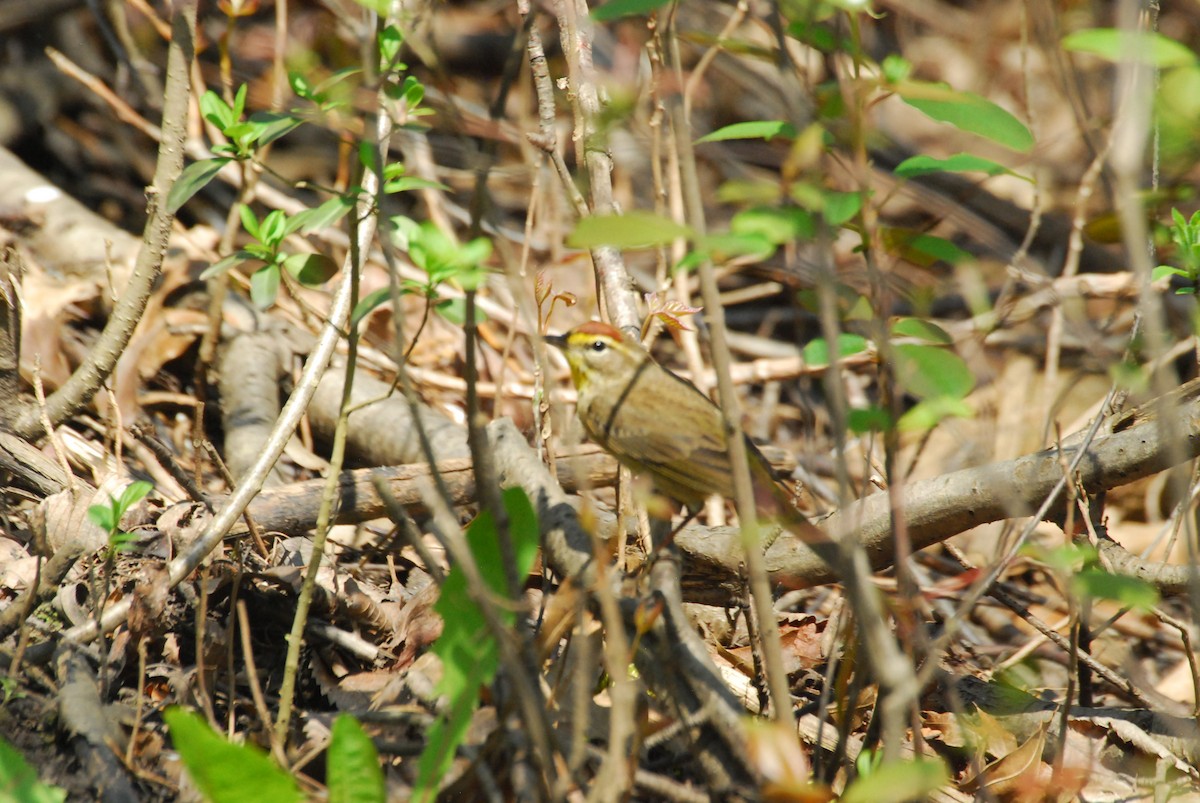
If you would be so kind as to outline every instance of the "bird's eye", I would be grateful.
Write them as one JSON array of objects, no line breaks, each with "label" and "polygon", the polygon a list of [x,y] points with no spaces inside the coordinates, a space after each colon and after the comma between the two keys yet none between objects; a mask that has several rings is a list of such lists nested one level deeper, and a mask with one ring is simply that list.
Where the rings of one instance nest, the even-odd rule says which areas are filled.
[{"label": "bird's eye", "polygon": [[597,340],[592,343],[591,347],[594,352],[598,354],[603,352],[607,349],[607,345],[603,340]]}]

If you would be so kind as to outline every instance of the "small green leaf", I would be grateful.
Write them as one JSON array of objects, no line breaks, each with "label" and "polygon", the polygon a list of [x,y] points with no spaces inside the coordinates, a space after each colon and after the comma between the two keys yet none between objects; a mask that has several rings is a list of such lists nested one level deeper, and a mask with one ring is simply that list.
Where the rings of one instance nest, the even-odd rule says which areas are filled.
[{"label": "small green leaf", "polygon": [[[456,326],[461,326],[466,322],[465,300],[461,298],[451,298],[438,301],[433,308],[437,314],[450,323]],[[477,307],[476,313],[477,321],[485,317]]]},{"label": "small green leaf", "polygon": [[783,121],[748,121],[725,126],[696,140],[696,144],[731,140],[758,139],[770,140],[776,137],[795,138],[797,132],[791,124]]},{"label": "small green leaf", "polygon": [[929,343],[940,345],[949,345],[953,344],[953,339],[945,330],[933,323],[919,318],[905,317],[894,320],[890,332],[893,339],[902,337],[919,339]]},{"label": "small green leaf", "polygon": [[145,481],[136,481],[127,486],[123,492],[117,504],[117,508],[122,514],[144,498],[153,490],[153,484]]},{"label": "small green leaf", "polygon": [[902,415],[896,427],[902,432],[923,432],[932,429],[943,420],[950,417],[969,418],[973,417],[973,410],[964,400],[945,396],[939,396],[920,401]]},{"label": "small green leaf", "polygon": [[258,220],[250,206],[247,204],[241,204],[238,210],[240,219],[244,230],[252,237],[256,240],[262,240],[260,225]]},{"label": "small green leaf", "polygon": [[836,227],[842,225],[858,214],[862,206],[862,195],[858,192],[841,192],[829,190],[822,190],[823,202],[823,214],[829,225]]},{"label": "small green leaf", "polygon": [[765,236],[756,233],[744,234],[727,233],[707,235],[695,244],[696,251],[708,256],[711,260],[718,263],[737,257],[753,257],[760,260],[768,258],[775,252],[776,248]]},{"label": "small green leaf", "polygon": [[378,35],[378,41],[381,65],[384,70],[391,69],[393,65],[398,59],[404,40],[404,35],[397,26],[389,23]]},{"label": "small green leaf", "polygon": [[260,230],[257,239],[264,245],[272,249],[277,248],[282,242],[288,231],[288,215],[281,210],[272,210],[259,222]]},{"label": "small green leaf", "polygon": [[421,178],[413,176],[406,176],[384,184],[384,192],[388,194],[392,194],[420,189],[433,189],[447,191],[451,189],[446,185],[436,181]]},{"label": "small green leaf", "polygon": [[258,259],[252,254],[243,250],[239,250],[233,254],[222,259],[206,268],[200,275],[199,279],[206,280],[214,277],[236,265]]},{"label": "small green leaf", "polygon": [[291,114],[276,112],[257,112],[249,117],[249,121],[255,128],[254,140],[259,146],[268,144],[280,138],[303,124],[303,120]]},{"label": "small green leaf", "polygon": [[913,759],[886,763],[872,768],[869,773],[861,776],[848,786],[841,799],[842,803],[900,803],[904,801],[925,799],[951,781],[944,762],[937,759]]},{"label": "small green leaf", "polygon": [[41,782],[35,769],[27,763],[23,755],[13,747],[4,739],[0,737],[0,800],[11,801],[15,803],[63,803],[68,796],[65,790]]},{"label": "small green leaf", "polygon": [[1072,586],[1076,594],[1094,598],[1112,600],[1122,605],[1145,611],[1153,608],[1159,601],[1159,593],[1154,586],[1143,580],[1134,577],[1112,574],[1097,568],[1089,568],[1072,575]]},{"label": "small green leaf", "polygon": [[96,504],[88,507],[87,512],[88,519],[98,527],[108,533],[110,533],[118,529],[119,525],[119,520],[116,515],[115,511],[111,504]]},{"label": "small green leaf", "polygon": [[[816,338],[804,346],[803,357],[806,364],[810,366],[821,366],[830,364],[831,357],[827,342],[824,338]],[[864,337],[849,333],[842,333],[837,336],[839,358],[844,358],[866,350],[868,342]]]},{"label": "small green leaf", "polygon": [[353,199],[338,195],[328,200],[317,207],[300,212],[290,217],[286,228],[288,233],[300,232],[307,233],[327,228],[338,221],[354,207]]},{"label": "small green leaf", "polygon": [[892,419],[888,411],[876,406],[866,408],[851,408],[847,414],[847,426],[850,431],[860,435],[872,432],[888,432],[892,426]]},{"label": "small green leaf", "polygon": [[250,276],[250,293],[252,301],[261,309],[266,309],[273,305],[277,297],[280,281],[280,273],[279,266],[275,264],[270,264],[261,268]]},{"label": "small green leaf", "polygon": [[982,136],[1018,152],[1028,152],[1035,142],[1029,129],[1014,116],[989,100],[973,93],[956,91],[942,85],[907,80],[897,85],[897,92],[905,102],[937,121],[950,124],[962,130]]},{"label": "small green leaf", "polygon": [[220,95],[209,89],[200,97],[199,104],[201,115],[223,133],[237,120],[237,116],[233,114],[233,111]]},{"label": "small green leaf", "polygon": [[390,301],[391,297],[390,287],[382,287],[373,291],[359,301],[352,313],[350,326],[355,327],[375,309]]},{"label": "small green leaf", "polygon": [[776,203],[783,198],[783,191],[778,182],[771,181],[731,179],[718,186],[716,193],[716,198],[720,203],[733,204],[742,203],[771,204]]},{"label": "small green leaf", "polygon": [[897,84],[909,78],[912,71],[912,64],[908,60],[897,54],[889,54],[883,60],[881,64],[881,70],[885,80],[889,84]]},{"label": "small green leaf", "polygon": [[387,797],[384,778],[377,753],[373,743],[353,716],[341,713],[334,721],[331,731],[331,739],[326,759],[328,796],[329,803],[385,803]]},{"label": "small green leaf", "polygon": [[1187,271],[1168,265],[1159,265],[1152,270],[1152,281],[1156,281],[1173,276],[1178,276],[1186,278],[1191,278]]},{"label": "small green leaf", "polygon": [[201,794],[212,803],[299,803],[303,798],[293,778],[260,750],[249,745],[232,745],[212,730],[200,716],[179,707],[171,707],[165,711],[163,717],[168,726],[174,746]]},{"label": "small green leaf", "polygon": [[593,216],[582,218],[566,241],[570,247],[588,249],[600,246],[608,246],[624,249],[644,248],[668,244],[680,237],[692,237],[692,230],[669,219],[649,212],[635,211],[621,215]]},{"label": "small green leaf", "polygon": [[1018,175],[1009,169],[991,160],[966,153],[960,153],[941,160],[924,154],[908,158],[895,168],[894,173],[903,178],[911,178],[938,172],[983,172],[990,176],[1003,174]]},{"label": "small green leaf", "polygon": [[1196,63],[1196,54],[1182,44],[1156,32],[1144,32],[1126,31],[1109,28],[1098,28],[1077,31],[1063,38],[1062,45],[1065,50],[1092,54],[1113,62],[1120,62],[1127,59],[1149,64],[1159,68],[1184,66]]},{"label": "small green leaf", "polygon": [[773,244],[780,245],[797,240],[812,240],[816,233],[816,224],[811,214],[799,208],[755,207],[736,214],[730,222],[731,231],[738,234],[759,234]]},{"label": "small green leaf", "polygon": [[940,261],[955,265],[972,260],[971,254],[942,237],[900,228],[881,227],[883,243],[893,252],[918,265],[930,266]]},{"label": "small green leaf", "polygon": [[320,286],[336,275],[339,269],[337,263],[331,258],[323,254],[316,253],[293,254],[283,261],[283,268],[301,284],[308,287]]},{"label": "small green leaf", "polygon": [[654,13],[660,8],[668,4],[669,0],[613,0],[593,9],[590,14],[593,20],[600,22],[606,22],[628,16],[647,15]]},{"label": "small green leaf", "polygon": [[893,372],[906,391],[921,399],[944,397],[962,399],[974,388],[975,378],[963,359],[950,349],[934,346],[915,344],[898,344],[893,348],[894,359]]},{"label": "small green leaf", "polygon": [[189,200],[206,185],[211,182],[224,166],[233,160],[227,157],[221,157],[192,163],[183,169],[180,175],[169,191],[167,199],[167,211],[173,215]]},{"label": "small green leaf", "polygon": [[[414,801],[432,801],[442,777],[448,768],[463,737],[478,699],[479,687],[492,679],[498,666],[498,648],[482,612],[469,592],[465,573],[456,565],[448,575],[434,609],[443,619],[445,628],[431,650],[442,660],[443,674],[436,691],[449,698],[450,716],[440,719],[429,732],[427,744],[418,762],[418,778],[414,788]],[[538,527],[536,514],[522,488],[512,488],[502,491],[502,500],[509,519],[509,531],[517,565],[512,568],[519,578],[528,574],[538,547]],[[507,580],[494,521],[489,513],[483,512],[467,528],[468,545],[486,585],[495,596],[508,597]],[[506,624],[511,624],[517,615],[512,608],[497,606],[497,615]]]}]

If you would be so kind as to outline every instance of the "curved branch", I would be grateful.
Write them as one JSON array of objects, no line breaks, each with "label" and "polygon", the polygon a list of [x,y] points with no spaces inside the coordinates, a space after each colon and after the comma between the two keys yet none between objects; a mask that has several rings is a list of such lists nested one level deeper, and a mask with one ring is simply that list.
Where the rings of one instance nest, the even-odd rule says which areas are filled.
[{"label": "curved branch", "polygon": [[[1009,461],[958,471],[908,486],[903,501],[914,551],[929,546],[979,525],[1033,514],[1062,477],[1064,461],[1071,459],[1079,447],[1068,442],[1061,450],[1046,450]],[[1149,421],[1095,440],[1086,451],[1078,468],[1078,482],[1089,494],[1124,485],[1200,455],[1200,401],[1187,392],[1191,384],[1176,396],[1177,407],[1156,403],[1156,412]],[[689,528],[675,538],[691,562],[687,576],[692,591],[710,599],[716,582],[725,586],[721,595],[740,584],[738,534],[732,527],[701,531]],[[862,499],[819,523],[833,539],[856,538],[862,543],[875,570],[891,566],[894,557],[887,495],[880,493]],[[778,536],[767,552],[768,567],[774,580],[797,588],[833,582],[837,579],[810,546],[785,531]],[[1142,567],[1150,578],[1160,567]],[[1165,426],[1161,416],[1171,416],[1171,426]]]},{"label": "curved branch", "polygon": [[[163,111],[162,137],[153,183],[147,190],[148,216],[139,253],[129,280],[102,334],[83,362],[66,382],[47,399],[46,411],[52,425],[57,426],[90,401],[111,374],[128,343],[143,313],[155,282],[160,274],[169,239],[174,216],[166,207],[166,197],[182,170],[189,99],[189,67],[194,57],[195,3],[188,3],[187,13],[177,13],[173,21],[171,46],[169,50]],[[43,429],[38,410],[30,409],[23,413],[12,430],[26,440],[39,437]]]}]

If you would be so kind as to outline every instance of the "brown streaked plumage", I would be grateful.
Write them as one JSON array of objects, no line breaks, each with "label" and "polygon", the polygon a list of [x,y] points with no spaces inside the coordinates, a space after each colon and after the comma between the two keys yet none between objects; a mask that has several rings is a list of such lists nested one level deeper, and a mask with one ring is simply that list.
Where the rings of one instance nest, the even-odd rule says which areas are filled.
[{"label": "brown streaked plumage", "polygon": [[[734,497],[733,473],[723,415],[717,406],[689,382],[659,366],[643,348],[610,325],[596,321],[585,323],[564,335],[545,337],[546,342],[564,350],[578,394],[577,413],[591,439],[636,473],[650,475],[658,491],[696,511],[710,494]],[[790,493],[774,479],[768,462],[748,438],[746,442],[757,506],[762,514],[780,519],[791,530],[813,528],[794,507]]]}]

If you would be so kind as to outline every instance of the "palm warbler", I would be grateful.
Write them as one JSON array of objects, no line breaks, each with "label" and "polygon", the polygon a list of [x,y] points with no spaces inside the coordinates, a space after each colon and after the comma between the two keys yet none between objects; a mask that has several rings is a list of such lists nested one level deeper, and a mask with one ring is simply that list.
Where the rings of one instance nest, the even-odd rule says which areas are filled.
[{"label": "palm warbler", "polygon": [[[635,473],[650,475],[657,490],[695,512],[711,494],[734,497],[733,471],[723,417],[719,408],[695,386],[658,365],[644,349],[609,324],[586,322],[565,335],[546,336],[544,340],[564,351],[578,395],[577,414],[592,439]],[[761,514],[779,519],[788,529],[808,537],[819,534],[796,509],[789,491],[774,479],[769,463],[749,439],[745,439],[756,503]]]}]

